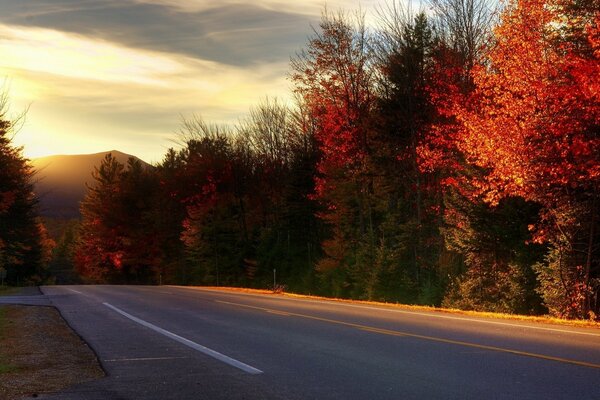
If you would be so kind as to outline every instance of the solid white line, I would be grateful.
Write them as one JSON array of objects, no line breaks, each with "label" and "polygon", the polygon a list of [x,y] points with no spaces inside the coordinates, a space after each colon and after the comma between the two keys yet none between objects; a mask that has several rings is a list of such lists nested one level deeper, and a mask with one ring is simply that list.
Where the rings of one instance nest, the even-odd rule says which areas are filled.
[{"label": "solid white line", "polygon": [[140,361],[158,361],[169,360],[182,359],[186,359],[189,357],[153,357],[151,358],[132,358],[110,359],[106,359],[103,361],[108,362],[121,362]]},{"label": "solid white line", "polygon": [[260,374],[264,372],[244,363],[234,359],[180,336],[152,324],[127,313],[119,308],[115,307],[108,303],[102,303],[106,306],[129,319],[137,323],[155,331],[178,342],[207,355],[250,374]]},{"label": "solid white line", "polygon": [[365,306],[327,300],[320,300],[284,297],[274,297],[270,295],[266,295],[250,293],[236,292],[229,292],[225,290],[211,289],[206,289],[199,287],[195,287],[173,286],[177,288],[184,288],[192,290],[210,292],[215,292],[223,294],[258,297],[269,299],[277,299],[293,301],[298,301],[316,304],[328,304],[334,306],[341,306],[361,309],[382,311],[402,314],[461,321],[466,321],[470,322],[528,329],[561,333],[590,336],[596,337],[600,337],[600,333],[589,332],[574,330],[556,328],[552,328],[545,326],[537,326],[497,321],[437,314],[434,310],[430,313],[414,311],[387,308],[384,306],[379,307],[373,306]]}]

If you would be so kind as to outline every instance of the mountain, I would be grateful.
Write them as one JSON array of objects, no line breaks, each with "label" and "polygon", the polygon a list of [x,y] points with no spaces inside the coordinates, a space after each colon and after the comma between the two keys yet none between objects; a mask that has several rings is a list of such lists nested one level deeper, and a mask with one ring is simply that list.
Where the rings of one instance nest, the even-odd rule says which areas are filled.
[{"label": "mountain", "polygon": [[136,159],[146,166],[150,165],[134,156],[113,150],[108,152],[82,155],[57,155],[33,159],[32,164],[36,171],[34,189],[40,200],[40,212],[42,216],[65,219],[76,218],[80,217],[79,204],[84,197],[87,190],[86,184],[93,184],[92,172],[95,167],[99,166],[107,154],[111,153],[119,162],[126,164],[130,156]]}]

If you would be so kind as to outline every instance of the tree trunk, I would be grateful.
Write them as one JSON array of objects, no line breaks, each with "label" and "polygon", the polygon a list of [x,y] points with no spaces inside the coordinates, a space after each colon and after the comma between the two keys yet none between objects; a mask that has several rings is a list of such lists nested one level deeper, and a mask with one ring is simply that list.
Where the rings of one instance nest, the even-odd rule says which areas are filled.
[{"label": "tree trunk", "polygon": [[594,187],[594,192],[592,200],[591,209],[591,219],[590,224],[589,237],[586,260],[584,277],[585,293],[583,309],[583,318],[588,318],[591,307],[591,298],[592,294],[590,290],[590,274],[593,254],[594,244],[596,217],[597,211],[596,213],[597,191]]}]

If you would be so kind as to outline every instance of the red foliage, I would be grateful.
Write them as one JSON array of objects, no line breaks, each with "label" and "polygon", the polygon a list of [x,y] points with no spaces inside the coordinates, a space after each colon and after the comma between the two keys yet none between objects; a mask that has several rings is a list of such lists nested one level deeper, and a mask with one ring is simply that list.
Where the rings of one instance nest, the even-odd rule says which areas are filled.
[{"label": "red foliage", "polygon": [[597,184],[600,175],[598,127],[600,121],[598,29],[598,18],[594,26],[588,26],[590,44],[595,51],[592,57],[585,58],[567,43],[560,43],[558,29],[561,19],[556,7],[550,7],[545,0],[522,0],[512,5],[496,32],[496,44],[489,53],[488,64],[477,66],[472,74],[477,87],[468,104],[459,110],[458,117],[465,127],[458,134],[458,146],[470,162],[488,171],[485,180],[477,182],[479,191],[491,204],[506,196],[519,196],[548,205],[553,204],[556,188],[585,188]]},{"label": "red foliage", "polygon": [[335,175],[348,173],[352,176],[362,163],[367,151],[367,133],[364,125],[372,100],[372,91],[367,64],[366,40],[361,29],[355,30],[343,15],[334,16],[325,14],[320,24],[321,32],[310,41],[307,53],[299,57],[294,64],[295,73],[293,77],[297,92],[307,107],[316,128],[315,135],[321,154],[317,167],[320,177],[316,179],[316,197],[323,199],[327,193],[335,188]]},{"label": "red foliage", "polygon": [[460,153],[457,147],[457,140],[461,126],[456,119],[457,107],[465,103],[466,97],[463,80],[464,70],[463,63],[456,52],[448,48],[443,44],[439,44],[431,60],[431,65],[429,71],[428,82],[425,88],[429,101],[434,107],[435,111],[430,122],[423,131],[417,147],[417,160],[421,173],[441,172],[442,178],[440,182],[442,187],[451,186],[457,188],[463,186],[464,182],[458,176],[458,172],[462,171],[464,167]]}]

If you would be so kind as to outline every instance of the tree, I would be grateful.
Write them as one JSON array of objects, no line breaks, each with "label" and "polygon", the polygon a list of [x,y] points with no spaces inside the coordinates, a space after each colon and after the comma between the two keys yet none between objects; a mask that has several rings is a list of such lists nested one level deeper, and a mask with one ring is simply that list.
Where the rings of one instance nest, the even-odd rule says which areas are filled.
[{"label": "tree", "polygon": [[294,111],[276,101],[268,100],[251,109],[249,118],[239,127],[238,134],[247,144],[254,160],[255,174],[252,185],[253,206],[260,217],[258,227],[256,251],[256,260],[245,260],[256,263],[255,282],[272,282],[272,271],[276,269],[279,280],[290,289],[299,291],[310,289],[314,275],[314,263],[319,253],[321,233],[320,226],[316,213],[318,209],[317,202],[309,195],[314,194],[314,180],[316,169],[316,147],[312,130],[308,129],[299,109]]},{"label": "tree", "polygon": [[324,257],[317,266],[325,283],[337,295],[343,294],[371,298],[372,288],[363,284],[374,281],[365,278],[373,272],[373,253],[375,248],[374,223],[372,199],[372,177],[369,169],[370,139],[369,119],[373,106],[374,96],[371,64],[372,60],[367,32],[361,14],[353,20],[343,13],[334,14],[324,11],[319,25],[305,50],[292,60],[292,79],[295,85],[295,91],[313,121],[314,130],[320,156],[317,162],[316,191],[315,196],[325,208],[320,216],[331,230],[330,238],[322,242]]},{"label": "tree", "polygon": [[546,311],[541,305],[541,300],[536,292],[537,283],[533,265],[543,259],[546,247],[532,242],[528,226],[536,221],[539,208],[537,204],[513,197],[504,199],[495,208],[480,202],[475,202],[450,188],[445,199],[446,209],[442,231],[447,247],[463,257],[466,270],[454,275],[447,293],[442,304],[447,307],[507,313],[538,314]]},{"label": "tree", "polygon": [[11,121],[8,117],[8,98],[5,93],[0,95],[0,248],[0,265],[7,270],[9,283],[22,284],[27,282],[39,283],[47,277],[45,272],[52,243],[47,239],[43,225],[37,214],[37,200],[33,192],[33,187],[32,183],[34,172],[29,162],[22,154],[22,149],[11,145],[12,137],[25,114]]},{"label": "tree", "polygon": [[251,110],[249,117],[233,128],[208,124],[198,117],[184,121],[180,134],[181,151],[170,150],[157,171],[160,183],[157,208],[153,213],[163,251],[170,255],[167,260],[178,259],[175,263],[164,264],[165,282],[241,285],[264,287],[272,283],[272,270],[276,268],[281,282],[297,290],[308,290],[313,274],[313,265],[319,254],[318,246],[322,235],[318,231],[315,200],[308,197],[314,188],[314,175],[316,162],[314,138],[309,131],[304,131],[303,118],[277,102],[268,100]]},{"label": "tree", "polygon": [[187,283],[185,252],[185,248],[181,238],[184,229],[183,222],[186,216],[186,206],[184,200],[188,197],[191,186],[188,179],[184,179],[183,174],[185,163],[185,150],[177,151],[171,148],[166,153],[162,162],[156,166],[156,172],[158,184],[154,209],[152,213],[163,261],[160,266],[159,277],[162,283],[177,284],[183,284]]},{"label": "tree", "polygon": [[188,133],[182,177],[190,182],[191,188],[184,200],[186,211],[181,238],[184,244],[190,268],[188,281],[201,283],[238,285],[244,282],[245,273],[243,259],[252,256],[253,249],[250,237],[251,232],[247,207],[248,196],[246,188],[249,183],[248,174],[252,174],[252,167],[244,163],[245,155],[244,149],[235,149],[229,129],[206,124],[203,120],[197,118],[186,122],[184,128]]},{"label": "tree", "polygon": [[[55,231],[63,232],[56,238],[56,245],[53,250],[51,259],[48,267],[51,277],[56,284],[71,284],[80,283],[81,279],[76,272],[75,267],[75,248],[78,240],[79,230],[79,221],[74,219],[64,221],[62,220],[55,220],[45,221],[50,230],[54,224]],[[60,229],[55,229],[57,225]]]},{"label": "tree", "polygon": [[89,187],[81,206],[82,220],[78,245],[75,252],[76,266],[80,274],[92,282],[133,283],[148,283],[157,281],[161,256],[154,221],[151,217],[154,204],[154,194],[157,188],[154,172],[143,168],[139,160],[129,159],[126,168],[109,153],[92,174],[95,183]]},{"label": "tree", "polygon": [[83,276],[96,282],[106,282],[112,280],[114,275],[118,274],[122,266],[122,250],[119,244],[118,233],[120,226],[114,207],[118,205],[119,185],[124,166],[115,159],[111,154],[107,154],[100,166],[95,168],[92,174],[95,183],[88,187],[88,192],[81,205],[82,222],[80,232],[80,240],[76,252],[76,264],[78,272]]},{"label": "tree", "polygon": [[381,16],[383,28],[377,46],[380,75],[377,115],[377,169],[382,175],[379,181],[380,191],[383,196],[383,218],[380,251],[386,251],[388,263],[399,279],[390,280],[398,286],[395,292],[403,292],[400,298],[404,301],[434,304],[440,301],[441,293],[435,269],[442,245],[438,228],[441,198],[438,177],[420,166],[419,146],[429,140],[430,126],[438,116],[430,89],[435,83],[435,54],[439,39],[435,36],[432,25],[423,12],[413,15],[412,9],[393,3],[386,14]]},{"label": "tree", "polygon": [[[540,312],[539,299],[535,294],[536,284],[532,266],[539,259],[540,251],[523,243],[531,237],[503,220],[517,221],[521,228],[526,220],[533,224],[538,209],[527,202],[520,208],[513,205],[521,204],[521,199],[511,198],[496,205],[489,205],[474,195],[472,181],[485,175],[485,170],[469,164],[457,144],[461,125],[457,118],[456,107],[462,105],[475,89],[471,72],[474,65],[484,62],[485,47],[493,42],[492,30],[496,15],[495,3],[487,0],[435,0],[428,2],[433,9],[432,23],[434,38],[428,52],[424,89],[418,92],[427,106],[416,147],[416,162],[422,180],[429,178],[430,193],[424,192],[424,199],[431,198],[438,218],[430,219],[432,238],[438,229],[445,245],[428,249],[424,253],[438,255],[432,262],[438,275],[451,284],[443,299],[446,305],[488,310],[494,309],[506,312]],[[508,278],[499,281],[498,276]],[[402,25],[388,24],[393,27]]]},{"label": "tree", "polygon": [[488,0],[427,0],[434,14],[438,33],[443,36],[444,44],[452,50],[458,64],[463,91],[472,90],[471,70],[482,58],[482,49],[488,45],[492,39],[492,28],[495,24],[498,12],[499,3]]},{"label": "tree", "polygon": [[598,62],[598,19],[585,18],[589,13],[579,14],[583,18],[574,22],[573,14],[564,13],[565,1],[522,0],[510,2],[495,33],[495,43],[483,64],[474,69],[475,90],[467,106],[458,113],[464,128],[458,137],[458,146],[469,162],[487,171],[483,178],[474,180],[479,194],[492,205],[509,196],[519,196],[542,205],[541,222],[533,227],[536,241],[549,243],[552,247],[546,266],[540,268],[544,299],[551,312],[556,315],[587,317],[590,311],[598,314],[598,304],[591,305],[598,290],[598,182],[600,178],[599,145],[600,108]]}]

